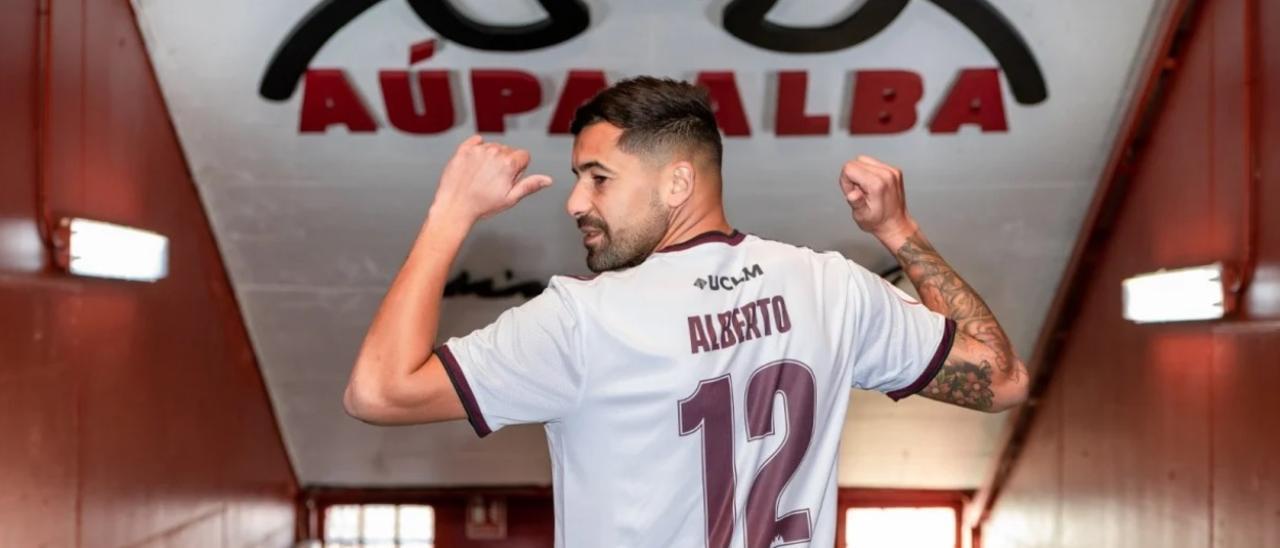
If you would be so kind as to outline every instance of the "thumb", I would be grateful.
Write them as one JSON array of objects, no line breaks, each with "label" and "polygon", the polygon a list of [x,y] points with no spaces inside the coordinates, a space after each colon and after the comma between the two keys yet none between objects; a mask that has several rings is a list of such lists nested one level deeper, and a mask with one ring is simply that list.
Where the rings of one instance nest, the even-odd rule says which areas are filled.
[{"label": "thumb", "polygon": [[549,186],[553,183],[553,179],[547,175],[536,174],[527,176],[516,182],[508,193],[508,198],[514,203],[537,191]]},{"label": "thumb", "polygon": [[866,195],[861,187],[854,185],[845,195],[846,201],[852,206],[856,208],[866,207]]},{"label": "thumb", "polygon": [[470,136],[461,142],[460,142],[455,151],[455,155],[468,148],[481,144],[483,141],[483,137],[478,134]]}]

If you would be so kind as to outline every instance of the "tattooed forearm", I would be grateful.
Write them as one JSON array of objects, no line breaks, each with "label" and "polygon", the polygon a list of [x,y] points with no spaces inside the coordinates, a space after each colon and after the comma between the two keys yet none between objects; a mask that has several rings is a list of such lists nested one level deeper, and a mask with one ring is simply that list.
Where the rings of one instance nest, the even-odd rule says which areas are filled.
[{"label": "tattooed forearm", "polygon": [[918,230],[895,250],[895,255],[927,307],[955,320],[959,334],[952,352],[933,381],[923,392],[924,396],[988,412],[996,407],[1006,407],[1010,398],[997,396],[1005,387],[1022,385],[1026,372],[1014,353],[1008,337],[985,302],[947,263]]},{"label": "tattooed forearm", "polygon": [[998,371],[1006,375],[1014,375],[1018,373],[1013,366],[1013,353],[1007,337],[991,311],[981,298],[949,265],[920,233],[916,232],[905,241],[895,252],[896,257],[917,290],[926,306],[956,321],[959,331],[991,347],[997,354],[995,366]]},{"label": "tattooed forearm", "polygon": [[917,289],[926,306],[955,320],[960,331],[1005,351],[1008,343],[1003,331],[990,310],[981,298],[950,266],[918,231],[909,238],[896,252],[896,257]]},{"label": "tattooed forearm", "polygon": [[932,399],[945,401],[977,410],[988,411],[992,409],[994,394],[991,387],[991,365],[985,360],[979,365],[961,361],[954,363],[949,361],[921,394]]}]

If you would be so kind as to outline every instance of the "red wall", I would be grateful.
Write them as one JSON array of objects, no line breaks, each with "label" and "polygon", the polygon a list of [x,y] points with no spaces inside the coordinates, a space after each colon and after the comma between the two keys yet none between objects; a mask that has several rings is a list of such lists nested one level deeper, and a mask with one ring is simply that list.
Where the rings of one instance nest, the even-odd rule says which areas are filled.
[{"label": "red wall", "polygon": [[[47,56],[42,55],[38,0],[8,3],[0,22],[0,291],[0,547],[71,546],[287,546],[294,537],[294,496],[297,489],[226,275],[170,122],[127,1],[49,1]],[[58,215],[76,215],[151,229],[170,237],[170,277],[156,284],[80,279],[50,272],[36,230],[36,187],[44,167],[49,208]]]},{"label": "red wall", "polygon": [[[1274,427],[1280,410],[1280,178],[1280,34],[1259,30],[1280,28],[1280,3],[1257,0],[1202,1],[1147,143],[1141,146],[1135,174],[1099,263],[1089,276],[1085,296],[1024,449],[982,530],[984,547],[1280,547],[1280,436]],[[1251,137],[1255,140],[1260,176],[1257,195],[1258,269],[1241,315],[1229,321],[1137,326],[1121,319],[1121,280],[1137,273],[1241,258],[1245,239],[1244,209]],[[1256,56],[1256,101],[1249,101],[1249,56]]]}]

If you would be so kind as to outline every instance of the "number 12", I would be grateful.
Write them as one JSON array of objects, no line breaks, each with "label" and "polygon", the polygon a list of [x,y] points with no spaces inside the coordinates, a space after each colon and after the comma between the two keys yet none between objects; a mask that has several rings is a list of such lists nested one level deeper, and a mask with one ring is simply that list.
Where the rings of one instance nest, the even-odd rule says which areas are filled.
[{"label": "number 12", "polygon": [[[747,548],[768,548],[776,538],[787,544],[808,541],[811,537],[809,509],[798,509],[779,516],[779,498],[805,455],[812,437],[815,411],[816,383],[812,370],[798,362],[785,360],[768,364],[755,371],[748,380],[746,398],[747,442],[758,440],[773,434],[773,413],[776,394],[782,394],[786,402],[787,433],[778,450],[767,459],[752,482],[747,500],[745,516]],[[708,548],[725,548],[729,546],[734,526],[735,475],[732,382],[730,373],[722,376],[701,381],[694,393],[678,403],[681,437],[702,431],[704,501],[707,518],[706,540]]]}]

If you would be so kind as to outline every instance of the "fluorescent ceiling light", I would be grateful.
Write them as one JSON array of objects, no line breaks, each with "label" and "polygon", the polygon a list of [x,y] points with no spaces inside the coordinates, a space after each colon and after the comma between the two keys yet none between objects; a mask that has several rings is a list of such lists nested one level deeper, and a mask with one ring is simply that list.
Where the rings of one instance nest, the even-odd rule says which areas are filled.
[{"label": "fluorescent ceiling light", "polygon": [[165,236],[152,232],[124,226],[78,218],[63,220],[63,225],[69,229],[67,268],[69,272],[76,275],[153,282],[165,277],[168,271],[168,240]]},{"label": "fluorescent ceiling light", "polygon": [[1217,263],[1210,265],[1161,271],[1139,275],[1123,281],[1124,318],[1138,323],[1165,322],[1215,319],[1222,318],[1226,312],[1226,297],[1223,264]]}]

